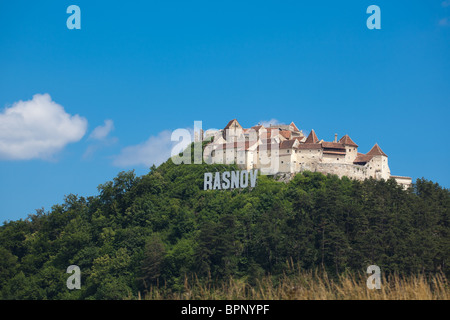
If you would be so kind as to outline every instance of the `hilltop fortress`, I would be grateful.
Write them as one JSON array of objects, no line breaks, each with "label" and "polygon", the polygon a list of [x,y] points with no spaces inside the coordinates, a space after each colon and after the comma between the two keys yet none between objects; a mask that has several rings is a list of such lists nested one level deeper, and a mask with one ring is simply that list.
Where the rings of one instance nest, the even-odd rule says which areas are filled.
[{"label": "hilltop fortress", "polygon": [[329,142],[319,139],[313,129],[306,137],[292,121],[290,125],[270,125],[266,127],[260,124],[249,128],[243,128],[236,119],[232,119],[223,129],[210,132],[200,132],[201,136],[196,135],[194,139],[198,141],[211,139],[210,143],[205,146],[205,153],[211,163],[237,164],[241,169],[248,170],[259,169],[262,173],[266,169],[265,174],[293,174],[307,170],[327,174],[335,174],[340,177],[346,176],[353,179],[362,180],[371,177],[375,179],[393,179],[405,188],[411,185],[411,178],[391,175],[388,163],[388,157],[376,143],[366,154],[358,152],[358,145],[346,134],[338,140],[336,134],[334,141]]}]

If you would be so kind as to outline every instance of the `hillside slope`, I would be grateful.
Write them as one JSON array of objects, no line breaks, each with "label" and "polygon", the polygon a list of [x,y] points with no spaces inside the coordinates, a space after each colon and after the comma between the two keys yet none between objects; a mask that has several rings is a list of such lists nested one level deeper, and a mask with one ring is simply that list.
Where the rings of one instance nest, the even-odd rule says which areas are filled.
[{"label": "hillside slope", "polygon": [[[153,167],[147,175],[136,177],[134,172],[122,172],[111,181],[99,186],[99,196],[85,198],[77,195],[68,195],[64,203],[53,206],[49,212],[38,211],[27,219],[5,223],[0,229],[0,299],[122,299],[144,293],[152,286],[165,286],[166,290],[177,292],[182,291],[185,277],[195,275],[198,279],[219,282],[228,278],[243,279],[252,285],[268,273],[275,278],[287,272],[286,260],[308,271],[321,266],[332,276],[348,272],[364,272],[368,265],[377,264],[386,275],[394,272],[405,275],[421,272],[430,273],[442,271],[449,276],[449,216],[450,198],[449,191],[430,181],[418,179],[412,190],[404,191],[393,181],[368,180],[361,182],[308,172],[298,174],[288,183],[278,182],[266,176],[259,176],[254,190],[203,190],[203,172],[234,170],[234,166],[216,165],[174,165],[170,160],[157,168]],[[68,290],[66,285],[68,265],[79,265],[82,276],[81,290]]]}]

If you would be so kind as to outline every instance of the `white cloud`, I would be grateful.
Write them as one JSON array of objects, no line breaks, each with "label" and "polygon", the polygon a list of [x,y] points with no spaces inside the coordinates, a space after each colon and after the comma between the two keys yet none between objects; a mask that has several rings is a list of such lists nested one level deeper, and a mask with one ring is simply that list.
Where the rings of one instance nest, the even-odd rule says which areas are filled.
[{"label": "white cloud", "polygon": [[104,125],[97,126],[90,134],[88,140],[93,141],[87,148],[82,157],[84,160],[88,159],[92,157],[94,153],[103,148],[113,145],[118,141],[118,137],[109,137],[110,132],[114,129],[114,122],[109,119],[104,120]]},{"label": "white cloud", "polygon": [[272,119],[274,118],[271,119],[267,121],[260,121],[259,123],[265,127],[269,127],[271,125],[269,124],[275,125],[282,124],[281,122],[276,119]]},{"label": "white cloud", "polygon": [[114,128],[114,124],[112,120],[108,119],[104,121],[104,125],[96,127],[92,132],[89,137],[89,139],[100,140],[104,140]]},{"label": "white cloud", "polygon": [[56,153],[64,148],[67,144],[79,141],[83,137],[86,132],[87,126],[87,120],[79,115],[71,115],[65,112],[64,108],[52,100],[49,94],[37,94],[33,96],[32,100],[16,102],[10,107],[3,110],[0,114],[0,159],[5,159],[24,160],[36,158],[45,159],[49,159]]},{"label": "white cloud", "polygon": [[[166,130],[161,132],[156,136],[151,136],[144,142],[140,144],[126,147],[122,149],[119,155],[114,158],[113,165],[121,167],[142,166],[150,167],[154,164],[157,166],[171,157],[171,152],[173,148],[180,152],[191,142],[184,139],[179,141],[171,141],[172,131]],[[185,129],[189,131],[190,139],[192,141],[192,129]]]}]

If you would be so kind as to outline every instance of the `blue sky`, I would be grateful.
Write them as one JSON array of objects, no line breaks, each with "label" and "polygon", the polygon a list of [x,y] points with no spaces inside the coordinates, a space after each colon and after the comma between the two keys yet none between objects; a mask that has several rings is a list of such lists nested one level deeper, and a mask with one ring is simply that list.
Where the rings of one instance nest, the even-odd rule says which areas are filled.
[{"label": "blue sky", "polygon": [[[366,153],[377,142],[388,156],[391,173],[433,180],[446,187],[450,187],[448,127],[450,100],[450,1],[230,1],[38,1],[34,2],[17,0],[0,2],[0,221],[25,218],[39,208],[50,210],[52,205],[64,202],[64,196],[71,193],[83,196],[96,195],[98,185],[114,178],[119,171],[135,169],[138,176],[147,173],[151,163],[161,161],[170,149],[165,142],[173,129],[192,127],[195,120],[203,120],[203,128],[223,128],[230,119],[237,118],[244,127],[275,119],[281,123],[295,122],[305,133],[314,129],[320,139],[332,141],[336,132],[340,136],[347,134],[360,146],[358,151]],[[81,30],[70,30],[66,27],[67,7],[74,4],[81,8]],[[366,8],[373,3],[381,8],[381,30],[368,30]],[[12,110],[29,115],[29,121],[20,121],[10,115]],[[45,116],[32,111],[42,109]]]}]

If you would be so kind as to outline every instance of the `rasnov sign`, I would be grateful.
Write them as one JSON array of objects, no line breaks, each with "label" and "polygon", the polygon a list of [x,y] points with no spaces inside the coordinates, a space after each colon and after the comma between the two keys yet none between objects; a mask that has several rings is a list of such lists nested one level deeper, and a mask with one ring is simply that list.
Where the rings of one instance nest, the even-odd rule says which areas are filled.
[{"label": "rasnov sign", "polygon": [[248,170],[236,171],[229,171],[212,173],[210,172],[204,174],[204,190],[218,190],[222,189],[245,188],[250,185],[251,188],[255,187],[257,177],[258,169],[247,171]]}]

